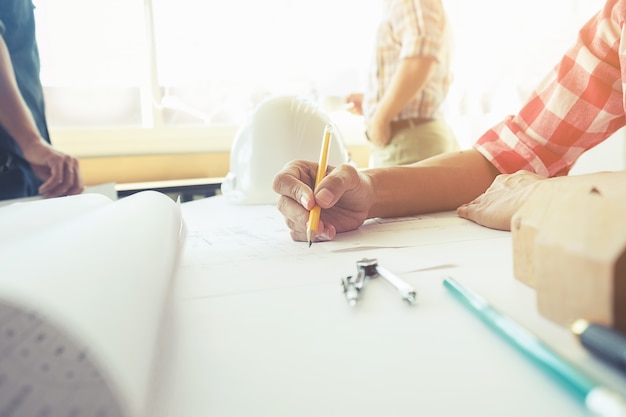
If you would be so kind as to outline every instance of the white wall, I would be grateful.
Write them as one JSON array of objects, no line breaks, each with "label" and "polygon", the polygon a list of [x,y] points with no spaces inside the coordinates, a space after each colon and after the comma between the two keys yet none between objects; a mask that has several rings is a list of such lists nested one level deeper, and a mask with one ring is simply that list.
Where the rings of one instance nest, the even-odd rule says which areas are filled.
[{"label": "white wall", "polygon": [[600,171],[616,171],[626,169],[626,129],[621,129],[603,143],[583,154],[569,174],[581,174]]}]

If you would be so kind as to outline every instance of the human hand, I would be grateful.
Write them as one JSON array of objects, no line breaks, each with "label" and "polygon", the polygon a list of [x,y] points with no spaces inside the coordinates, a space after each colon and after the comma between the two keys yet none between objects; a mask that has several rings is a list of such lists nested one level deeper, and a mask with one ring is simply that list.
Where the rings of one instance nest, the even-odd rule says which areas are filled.
[{"label": "human hand", "polygon": [[391,140],[391,128],[390,123],[383,121],[379,120],[374,117],[368,123],[366,130],[366,136],[369,141],[373,144],[380,147],[384,147],[388,145]]},{"label": "human hand", "polygon": [[55,197],[78,194],[83,191],[83,184],[78,161],[77,159],[61,152],[54,148],[45,141],[41,140],[22,150],[24,156],[31,166],[35,175],[44,182],[39,189],[40,194],[45,198]]},{"label": "human hand", "polygon": [[497,176],[489,188],[481,195],[472,201],[457,208],[457,214],[461,217],[471,220],[477,223],[490,228],[502,230],[510,230],[510,224],[512,216],[522,205],[545,177],[526,171],[519,171],[513,174],[501,174]]},{"label": "human hand", "polygon": [[329,174],[320,182],[314,195],[313,189],[317,171],[317,163],[306,161],[292,161],[273,178],[273,190],[280,195],[277,207],[285,218],[286,223],[290,230],[291,238],[295,241],[307,241],[306,229],[310,210],[317,204],[322,208],[316,240],[331,240],[338,233],[356,229],[365,221],[372,204],[372,198],[373,192],[371,182],[368,177],[349,164],[343,164],[336,168],[328,167]]},{"label": "human hand", "polygon": [[352,93],[346,97],[346,103],[352,105],[347,109],[350,113],[358,115],[363,115],[362,103],[363,101],[363,94],[359,93]]}]

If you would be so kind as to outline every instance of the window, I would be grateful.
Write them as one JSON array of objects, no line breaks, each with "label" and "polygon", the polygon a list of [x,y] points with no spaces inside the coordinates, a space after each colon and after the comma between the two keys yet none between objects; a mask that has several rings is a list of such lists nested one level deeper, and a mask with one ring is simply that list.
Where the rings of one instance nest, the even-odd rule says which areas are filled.
[{"label": "window", "polygon": [[[380,1],[346,0],[112,0],[57,0],[53,2],[36,0],[42,73],[53,140],[80,157],[96,154],[177,152],[198,150],[228,150],[236,128],[255,105],[269,94],[299,94],[326,103],[359,89],[365,77]],[[454,83],[445,109],[462,143],[467,146],[494,120],[516,111],[533,86],[556,63],[566,46],[573,41],[578,27],[604,3],[600,0],[533,0],[514,4],[497,0],[444,0],[455,35]],[[360,121],[344,112],[333,110],[333,116],[348,129],[361,133]]]},{"label": "window", "polygon": [[447,114],[462,145],[469,146],[487,129],[509,114],[516,113],[533,89],[561,58],[566,49],[574,42],[578,31],[583,24],[603,6],[605,0],[530,0],[522,3],[496,0],[443,0],[451,19],[456,43],[453,69],[455,78],[447,100]]},{"label": "window", "polygon": [[81,127],[142,126],[140,92],[145,74],[145,57],[147,53],[143,39],[141,1],[111,0],[102,3],[91,0],[58,0],[53,2],[41,1],[36,3],[38,40],[42,64],[41,78],[45,89],[49,121],[52,127]]}]

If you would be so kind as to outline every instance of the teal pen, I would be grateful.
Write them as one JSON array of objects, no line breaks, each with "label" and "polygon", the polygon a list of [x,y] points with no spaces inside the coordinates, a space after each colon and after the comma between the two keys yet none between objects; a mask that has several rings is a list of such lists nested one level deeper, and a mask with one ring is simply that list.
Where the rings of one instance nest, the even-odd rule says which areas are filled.
[{"label": "teal pen", "polygon": [[497,333],[517,348],[563,384],[594,413],[600,416],[611,417],[626,417],[626,402],[622,396],[586,375],[574,365],[563,358],[528,330],[497,310],[481,297],[452,278],[444,278],[443,284],[451,292],[455,298],[461,302]]}]

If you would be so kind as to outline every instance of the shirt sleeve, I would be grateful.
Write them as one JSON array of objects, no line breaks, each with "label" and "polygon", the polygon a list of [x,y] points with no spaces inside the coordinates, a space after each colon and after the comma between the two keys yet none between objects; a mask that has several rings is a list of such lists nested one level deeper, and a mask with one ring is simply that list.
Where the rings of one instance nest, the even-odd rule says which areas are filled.
[{"label": "shirt sleeve", "polygon": [[623,82],[626,78],[625,32],[623,28],[626,0],[608,0],[603,10],[590,19],[580,31],[575,45],[569,49],[558,64],[533,93],[517,115],[508,117],[485,133],[473,146],[503,173],[511,173],[521,170],[527,170],[548,177],[567,174],[581,154],[605,140],[625,124]]},{"label": "shirt sleeve", "polygon": [[440,60],[439,55],[443,49],[442,45],[447,35],[446,30],[446,18],[441,0],[398,0],[392,10],[392,23],[395,33],[401,45],[400,59],[415,57],[430,57]]}]

